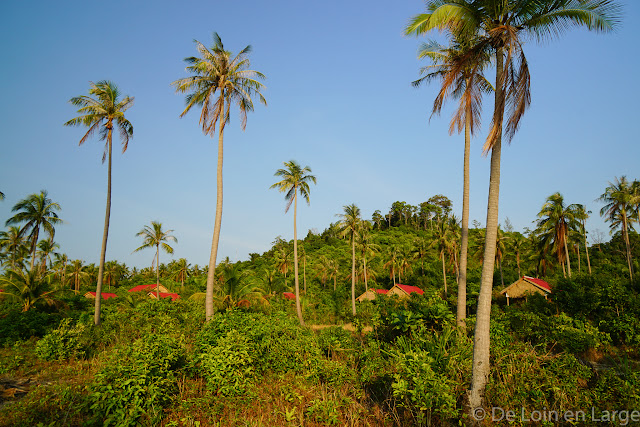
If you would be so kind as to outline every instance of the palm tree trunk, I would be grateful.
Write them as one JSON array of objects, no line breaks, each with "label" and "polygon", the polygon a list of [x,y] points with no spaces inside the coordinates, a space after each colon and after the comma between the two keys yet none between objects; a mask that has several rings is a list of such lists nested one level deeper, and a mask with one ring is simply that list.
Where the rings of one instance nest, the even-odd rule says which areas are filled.
[{"label": "palm tree trunk", "polygon": [[568,240],[568,236],[565,232],[564,241],[564,247],[567,264],[567,270],[569,278],[571,278],[571,273],[570,260],[569,256],[567,240]]},{"label": "palm tree trunk", "polygon": [[302,326],[304,326],[304,321],[302,315],[300,300],[299,290],[298,267],[297,234],[297,227],[296,223],[297,213],[297,188],[294,187],[294,239],[294,267],[295,285],[296,307],[297,316],[299,321]]},{"label": "palm tree trunk", "polygon": [[488,200],[484,257],[483,262],[474,336],[474,345],[471,386],[469,392],[469,408],[472,418],[474,409],[482,406],[485,387],[489,378],[490,358],[490,322],[492,289],[498,226],[501,148],[501,141],[504,109],[503,70],[503,52],[501,48],[496,51],[496,81],[494,115],[494,126],[496,126],[496,135],[491,151],[490,182]]},{"label": "palm tree trunk", "polygon": [[[101,312],[101,295],[102,291],[104,267],[105,261],[109,226],[111,203],[111,182],[112,160],[112,124],[110,120],[106,126],[108,130],[107,136],[108,152],[108,179],[107,196],[105,220],[99,267],[97,282],[95,303],[94,322],[95,325],[99,325],[101,322],[100,316]],[[79,280],[76,284],[76,291],[79,291]]]},{"label": "palm tree trunk", "polygon": [[444,287],[445,299],[448,295],[447,288],[446,275],[445,264],[444,255],[444,251],[441,251],[442,268],[443,274]]},{"label": "palm tree trunk", "polygon": [[31,250],[31,254],[30,271],[33,272],[35,263],[37,244],[39,233],[39,229],[37,223],[34,229],[34,236],[32,240],[31,246],[32,246]]},{"label": "palm tree trunk", "polygon": [[466,310],[466,291],[467,269],[468,244],[469,202],[470,170],[469,162],[470,156],[470,124],[471,116],[469,111],[467,111],[465,121],[465,142],[463,172],[463,202],[461,232],[461,243],[460,266],[458,285],[457,310],[457,325],[461,328],[465,328]]},{"label": "palm tree trunk", "polygon": [[589,255],[588,251],[588,247],[586,233],[586,225],[584,219],[582,225],[583,225],[584,239],[585,251],[588,267],[588,271],[591,276],[592,273],[591,268]]},{"label": "palm tree trunk", "polygon": [[365,287],[365,291],[368,291],[367,274],[366,257],[367,256],[363,254],[364,264],[364,277]]},{"label": "palm tree trunk", "polygon": [[352,295],[352,313],[354,317],[356,315],[355,294],[355,235],[352,231],[352,237],[351,235],[352,241],[352,286],[351,291]]},{"label": "palm tree trunk", "polygon": [[206,299],[205,301],[206,321],[209,321],[213,315],[213,298],[215,271],[221,224],[223,200],[223,134],[225,122],[224,105],[224,90],[220,95],[222,104],[221,111],[219,118],[220,122],[218,145],[217,174],[217,190],[216,207],[214,231],[212,239],[212,244],[207,278]]},{"label": "palm tree trunk", "polygon": [[158,301],[160,300],[159,289],[159,244],[157,245],[156,260],[156,297]]},{"label": "palm tree trunk", "polygon": [[632,259],[629,239],[627,225],[627,220],[626,213],[623,212],[623,232],[626,248],[627,258],[629,270],[630,279],[632,282],[633,278],[633,272]]},{"label": "palm tree trunk", "polygon": [[579,274],[581,271],[581,264],[580,247],[578,243],[576,246],[575,246],[577,250],[578,266]]}]

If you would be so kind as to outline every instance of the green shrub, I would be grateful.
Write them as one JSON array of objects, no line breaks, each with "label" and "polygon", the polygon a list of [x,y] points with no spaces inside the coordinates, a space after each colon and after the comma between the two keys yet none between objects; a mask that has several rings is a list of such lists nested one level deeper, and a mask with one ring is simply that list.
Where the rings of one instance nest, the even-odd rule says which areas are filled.
[{"label": "green shrub", "polygon": [[57,327],[60,321],[60,315],[48,313],[33,309],[26,312],[22,312],[18,309],[14,309],[7,312],[6,315],[0,317],[0,347],[9,346],[18,341],[27,340],[32,337],[42,337],[50,330]]},{"label": "green shrub", "polygon": [[246,393],[253,379],[255,372],[253,367],[255,350],[249,339],[237,331],[232,330],[218,340],[216,346],[205,344],[202,351],[197,358],[203,374],[212,393],[228,396],[241,395]]},{"label": "green shrub", "polygon": [[90,328],[89,324],[79,323],[72,324],[72,320],[67,318],[63,320],[57,328],[51,331],[36,343],[35,351],[39,358],[46,360],[65,360],[74,357],[83,357],[89,344],[86,338],[86,333]]},{"label": "green shrub", "polygon": [[123,346],[104,361],[104,366],[96,375],[95,380],[90,388],[92,403],[91,409],[96,412],[99,419],[104,420],[104,425],[131,426],[139,424],[143,420],[149,424],[159,424],[162,413],[162,408],[170,403],[177,389],[176,380],[176,372],[184,366],[185,349],[183,341],[161,334],[150,334],[135,341],[129,346]]}]

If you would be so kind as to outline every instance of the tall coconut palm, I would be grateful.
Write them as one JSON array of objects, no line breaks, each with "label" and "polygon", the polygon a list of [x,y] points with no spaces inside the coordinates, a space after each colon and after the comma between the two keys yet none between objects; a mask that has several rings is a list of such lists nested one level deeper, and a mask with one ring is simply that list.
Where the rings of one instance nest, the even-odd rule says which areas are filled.
[{"label": "tall coconut palm", "polygon": [[634,272],[628,230],[630,227],[630,220],[633,216],[636,202],[634,192],[632,189],[632,185],[625,176],[618,178],[616,176],[614,184],[610,182],[604,193],[597,199],[605,204],[600,213],[601,216],[605,217],[605,221],[610,222],[610,226],[611,232],[619,227],[621,228],[626,248],[626,256],[629,270],[630,280],[632,280]]},{"label": "tall coconut palm", "polygon": [[262,73],[249,69],[250,63],[248,56],[252,49],[249,45],[234,57],[231,52],[225,50],[219,34],[213,33],[214,45],[209,49],[196,40],[196,47],[201,57],[190,57],[185,59],[188,65],[186,69],[192,76],[177,80],[172,83],[178,93],[186,93],[186,107],[180,117],[185,115],[195,106],[201,106],[200,123],[205,134],[213,137],[218,126],[217,195],[215,221],[207,280],[207,287],[205,304],[207,322],[213,316],[214,278],[221,223],[223,195],[223,138],[225,126],[229,121],[231,104],[235,104],[239,107],[242,130],[246,128],[246,114],[254,109],[252,96],[256,95],[265,106],[266,100],[260,91],[264,86],[258,81],[266,79]]},{"label": "tall coconut palm", "polygon": [[293,203],[294,207],[293,226],[294,242],[294,276],[295,286],[296,308],[298,319],[301,325],[305,325],[302,315],[299,293],[298,260],[297,229],[297,198],[299,193],[309,205],[309,194],[310,190],[309,183],[316,184],[316,177],[309,174],[313,171],[306,165],[303,169],[296,161],[292,160],[284,163],[285,168],[279,169],[273,175],[282,179],[274,184],[269,188],[275,188],[279,191],[285,194],[286,203],[285,214]]},{"label": "tall coconut palm", "polygon": [[159,259],[160,247],[168,254],[173,254],[174,250],[167,242],[172,241],[177,243],[177,239],[172,235],[170,233],[174,231],[172,230],[163,231],[161,222],[152,221],[150,226],[146,226],[139,232],[135,235],[143,237],[143,244],[132,252],[137,252],[144,249],[152,247],[156,248],[155,262],[156,266],[156,295],[158,302],[160,298],[159,293],[159,287],[160,283],[159,278],[160,264]]},{"label": "tall coconut palm", "polygon": [[20,236],[30,231],[29,237],[31,254],[31,265],[30,269],[34,271],[37,245],[41,228],[52,239],[55,233],[55,228],[54,226],[63,222],[58,216],[56,212],[61,209],[59,204],[54,202],[49,198],[46,190],[42,190],[39,194],[33,194],[20,201],[12,208],[12,212],[18,212],[12,217],[6,221],[6,225],[20,224],[25,223],[20,230]]},{"label": "tall coconut palm", "polygon": [[356,237],[359,233],[361,224],[361,216],[360,209],[354,204],[343,206],[344,214],[337,215],[341,218],[340,227],[341,236],[349,238],[352,246],[352,275],[351,273],[352,283],[351,291],[352,295],[352,313],[354,317],[356,315],[355,294],[355,268],[356,264],[355,259],[355,251]]},{"label": "tall coconut palm", "polygon": [[469,231],[470,142],[472,136],[479,126],[481,117],[482,96],[493,89],[491,85],[483,75],[483,71],[489,59],[485,52],[481,52],[482,56],[476,57],[474,51],[469,49],[470,42],[457,40],[448,49],[435,42],[424,43],[419,51],[419,58],[428,58],[434,63],[430,66],[424,67],[420,72],[426,76],[413,82],[416,87],[423,83],[437,78],[441,80],[442,86],[435,100],[432,114],[440,113],[445,101],[451,96],[459,97],[459,105],[451,121],[449,132],[451,135],[456,130],[459,134],[464,128],[465,138],[463,169],[463,199],[460,250],[460,264],[458,280],[457,323],[459,327],[464,327],[466,316],[466,287]]},{"label": "tall coconut palm", "polygon": [[74,97],[69,102],[78,108],[77,112],[81,115],[66,122],[65,126],[83,126],[89,128],[79,142],[80,146],[98,130],[101,140],[106,142],[102,158],[103,164],[108,158],[107,177],[107,194],[105,218],[98,273],[95,303],[94,324],[100,324],[101,296],[111,208],[111,200],[112,142],[114,126],[119,133],[122,145],[122,154],[127,150],[129,140],[133,135],[133,127],[124,114],[134,103],[134,97],[125,96],[120,100],[121,94],[119,88],[111,81],[102,80],[97,83],[90,82],[89,96]]},{"label": "tall coconut palm", "polygon": [[489,336],[491,301],[498,219],[501,147],[504,117],[507,109],[506,137],[509,141],[515,135],[522,117],[530,102],[530,78],[528,65],[523,48],[524,41],[530,38],[547,39],[557,36],[572,26],[583,26],[595,31],[610,31],[618,21],[619,9],[615,0],[561,0],[550,2],[534,0],[426,0],[427,13],[414,16],[407,27],[407,33],[423,34],[435,29],[447,31],[457,39],[474,40],[474,45],[471,49],[478,53],[487,52],[492,56],[496,71],[494,109],[492,123],[484,148],[486,154],[491,151],[490,179],[485,240],[485,249],[476,322],[471,388],[469,394],[469,408],[473,409],[482,405],[485,386],[488,380],[490,343]]}]

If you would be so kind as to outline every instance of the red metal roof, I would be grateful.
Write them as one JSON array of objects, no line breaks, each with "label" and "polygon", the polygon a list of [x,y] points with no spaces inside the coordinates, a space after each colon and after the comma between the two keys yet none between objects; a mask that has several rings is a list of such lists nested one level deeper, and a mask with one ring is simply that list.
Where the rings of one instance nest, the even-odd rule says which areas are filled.
[{"label": "red metal roof", "polygon": [[[180,297],[177,293],[166,293],[160,292],[159,294],[160,298],[171,298],[172,301],[174,301],[181,298]],[[150,292],[154,295],[152,296],[156,296],[156,292]]]},{"label": "red metal roof", "polygon": [[523,276],[523,278],[527,281],[531,282],[531,283],[547,290],[550,292],[552,291],[550,284],[540,279],[527,276]]},{"label": "red metal roof", "polygon": [[282,294],[284,298],[292,300],[295,300],[295,294],[291,292],[283,292],[283,294]]},{"label": "red metal roof", "polygon": [[375,289],[375,292],[379,294],[383,294],[383,295],[388,293],[388,290],[384,289]]},{"label": "red metal roof", "polygon": [[410,294],[413,292],[415,292],[421,295],[425,292],[419,288],[415,286],[405,285],[400,284],[396,284],[396,286],[397,286],[409,294]]},{"label": "red metal roof", "polygon": [[150,289],[155,289],[157,285],[158,284],[151,284],[147,285],[141,285],[135,286],[135,287],[128,290],[128,292],[136,292],[145,290]]},{"label": "red metal roof", "polygon": [[[102,298],[106,300],[110,298],[115,298],[118,296],[114,293],[108,293],[102,292],[101,295]],[[96,296],[96,292],[93,292],[91,291],[87,293],[91,294],[95,299]]]}]

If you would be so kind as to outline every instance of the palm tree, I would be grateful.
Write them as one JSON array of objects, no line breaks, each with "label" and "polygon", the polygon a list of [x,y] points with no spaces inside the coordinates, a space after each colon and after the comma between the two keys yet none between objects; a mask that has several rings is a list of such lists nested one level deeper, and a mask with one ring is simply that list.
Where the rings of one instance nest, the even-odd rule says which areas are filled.
[{"label": "palm tree", "polygon": [[511,235],[510,240],[510,247],[513,252],[516,259],[516,263],[518,271],[518,277],[522,277],[521,268],[521,258],[524,252],[527,239],[520,233],[516,232]]},{"label": "palm tree", "polygon": [[298,193],[309,203],[309,183],[316,183],[316,176],[310,175],[311,169],[306,165],[303,169],[296,161],[292,160],[284,163],[285,168],[277,170],[274,175],[282,179],[274,184],[269,188],[277,188],[280,192],[285,193],[285,199],[287,202],[285,213],[288,211],[293,202],[294,208],[293,225],[294,235],[294,275],[295,285],[296,307],[297,315],[301,325],[304,325],[301,308],[299,294],[298,263],[297,228],[296,220],[297,216],[297,201]]},{"label": "palm tree", "polygon": [[90,82],[89,96],[81,96],[72,98],[69,102],[78,108],[77,112],[81,115],[68,121],[63,125],[70,126],[86,126],[88,130],[78,143],[81,145],[98,130],[100,135],[100,140],[105,141],[105,145],[102,160],[103,164],[108,157],[107,178],[107,195],[105,219],[98,274],[96,292],[94,321],[95,325],[100,325],[101,296],[109,226],[111,205],[112,140],[114,125],[119,132],[122,144],[122,154],[127,150],[129,138],[133,136],[133,127],[124,114],[133,104],[135,98],[127,96],[120,100],[120,89],[111,81],[102,80],[97,83]]},{"label": "palm tree", "polygon": [[31,265],[30,270],[34,269],[37,245],[41,227],[51,240],[55,233],[55,225],[63,222],[58,216],[56,212],[61,209],[58,203],[53,202],[49,197],[46,190],[42,190],[39,194],[33,194],[20,201],[12,208],[12,212],[19,212],[6,221],[6,225],[25,223],[20,230],[21,236],[30,231],[29,235],[31,255]]},{"label": "palm tree", "polygon": [[414,17],[407,28],[408,33],[423,34],[434,29],[445,30],[459,39],[475,41],[471,49],[478,58],[483,51],[492,55],[496,70],[494,112],[490,131],[484,147],[485,153],[491,152],[490,186],[489,190],[485,242],[485,249],[476,322],[472,379],[469,395],[469,406],[471,410],[482,405],[484,389],[489,377],[490,323],[491,300],[498,221],[501,146],[504,114],[507,108],[506,138],[510,141],[518,129],[521,119],[530,102],[530,75],[523,47],[524,40],[530,38],[547,39],[558,35],[571,26],[584,26],[591,30],[610,31],[617,22],[619,9],[614,0],[593,1],[589,0],[561,0],[550,2],[534,0],[427,0],[426,7],[428,12]]},{"label": "palm tree", "polygon": [[396,273],[399,262],[400,253],[398,248],[394,246],[387,249],[387,255],[390,259],[382,267],[389,270],[389,278],[393,280],[393,285],[397,284],[396,283]]},{"label": "palm tree", "polygon": [[610,222],[610,227],[611,231],[621,227],[626,247],[626,254],[629,270],[630,280],[633,280],[633,266],[631,253],[631,249],[628,232],[637,202],[637,196],[633,190],[633,186],[627,179],[625,175],[619,178],[616,177],[614,183],[610,182],[604,193],[597,199],[605,204],[600,213],[601,216],[605,217],[605,221]]},{"label": "palm tree", "polygon": [[11,269],[16,269],[16,265],[22,258],[24,254],[28,252],[28,248],[26,247],[23,235],[20,232],[20,228],[15,226],[9,226],[9,230],[0,232],[0,245],[6,252],[10,254],[10,260]]},{"label": "palm tree", "polygon": [[442,267],[445,298],[448,294],[446,277],[445,258],[445,252],[448,251],[452,243],[452,231],[447,221],[442,220],[437,223],[434,234],[434,239],[430,245],[430,247],[435,247],[437,250],[442,263]]},{"label": "palm tree", "polygon": [[255,94],[265,106],[267,102],[260,91],[264,86],[257,80],[264,80],[265,76],[260,72],[249,69],[250,63],[248,56],[251,50],[250,46],[245,47],[237,56],[233,57],[231,52],[226,51],[218,34],[213,33],[214,44],[210,50],[201,43],[195,40],[197,50],[202,57],[189,57],[184,60],[190,65],[185,69],[194,76],[179,79],[172,83],[178,93],[186,93],[186,107],[181,116],[185,115],[195,106],[202,107],[199,121],[205,134],[213,137],[219,121],[218,139],[217,192],[215,222],[207,281],[206,302],[205,300],[207,322],[213,315],[213,296],[214,277],[221,224],[223,193],[222,171],[223,163],[223,138],[225,125],[229,122],[231,104],[236,104],[240,111],[242,130],[246,128],[246,113],[254,109],[252,98]]},{"label": "palm tree", "polygon": [[161,222],[152,221],[151,226],[145,226],[141,231],[136,234],[136,236],[143,236],[143,244],[132,252],[137,252],[145,248],[154,247],[156,248],[155,262],[156,266],[156,295],[158,301],[160,299],[159,292],[159,271],[160,269],[159,254],[161,246],[167,254],[173,254],[174,250],[167,242],[172,241],[177,243],[177,239],[169,233],[174,232],[171,230],[163,231]]},{"label": "palm tree", "polygon": [[358,244],[363,261],[363,277],[365,285],[365,291],[369,290],[368,289],[368,276],[369,270],[367,267],[367,255],[370,255],[372,258],[380,250],[379,246],[371,241],[369,231],[371,227],[371,223],[367,221],[363,221],[360,236],[359,234]]},{"label": "palm tree", "polygon": [[575,217],[576,205],[565,206],[563,196],[559,193],[555,193],[549,196],[538,215],[537,226],[539,230],[539,234],[547,247],[554,247],[558,261],[562,266],[564,272],[564,263],[566,260],[568,276],[571,277],[571,270],[568,245],[569,232],[577,229],[578,223]]},{"label": "palm tree", "polygon": [[85,271],[85,267],[82,260],[75,260],[70,263],[68,272],[74,286],[73,286],[76,293],[79,292],[81,283],[87,280],[89,276],[89,272]]},{"label": "palm tree", "polygon": [[173,277],[177,280],[181,282],[181,289],[184,290],[184,283],[186,279],[190,276],[190,265],[185,258],[180,258],[175,264],[173,272]]},{"label": "palm tree", "polygon": [[360,209],[354,204],[343,206],[344,214],[337,215],[341,218],[340,227],[340,231],[343,237],[349,237],[352,247],[352,286],[351,290],[352,296],[352,313],[354,317],[356,315],[355,294],[355,249],[356,237],[359,233],[361,222],[361,218]]},{"label": "palm tree", "polygon": [[287,288],[286,281],[287,273],[291,265],[289,260],[290,254],[288,247],[285,245],[281,245],[279,251],[276,255],[276,267],[280,273],[284,274],[284,288]]},{"label": "palm tree", "polygon": [[442,82],[442,86],[435,100],[432,114],[440,113],[445,101],[452,95],[460,98],[459,105],[450,124],[449,134],[453,134],[456,129],[459,134],[464,128],[465,138],[463,174],[463,200],[460,249],[460,265],[458,279],[457,322],[459,327],[465,327],[466,311],[466,287],[469,231],[469,181],[470,143],[472,134],[476,131],[480,124],[482,100],[482,95],[493,90],[492,86],[483,75],[483,70],[489,59],[486,54],[478,58],[474,57],[473,52],[468,49],[470,44],[456,40],[452,47],[445,48],[437,43],[433,42],[423,44],[419,52],[419,58],[429,58],[434,64],[423,68],[420,72],[427,75],[413,82],[414,87],[438,77]]},{"label": "palm tree", "polygon": [[41,264],[40,271],[42,275],[46,271],[47,263],[52,255],[56,255],[58,253],[54,251],[60,248],[59,244],[54,242],[52,237],[48,239],[39,241],[37,246]]},{"label": "palm tree", "polygon": [[69,261],[68,255],[66,254],[54,253],[54,259],[53,268],[58,268],[58,277],[61,282],[65,284],[65,275],[67,264]]},{"label": "palm tree", "polygon": [[3,295],[7,295],[21,302],[23,307],[22,311],[25,312],[42,303],[52,306],[57,306],[61,304],[56,297],[62,290],[53,287],[52,275],[42,276],[36,271],[32,270],[26,272],[11,269],[6,272],[6,277],[0,277],[0,283],[4,288]]}]

